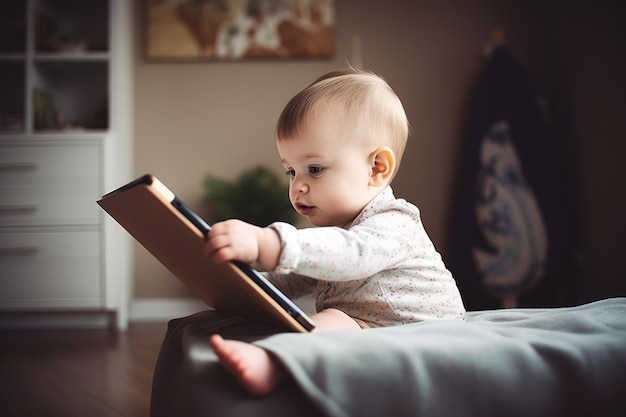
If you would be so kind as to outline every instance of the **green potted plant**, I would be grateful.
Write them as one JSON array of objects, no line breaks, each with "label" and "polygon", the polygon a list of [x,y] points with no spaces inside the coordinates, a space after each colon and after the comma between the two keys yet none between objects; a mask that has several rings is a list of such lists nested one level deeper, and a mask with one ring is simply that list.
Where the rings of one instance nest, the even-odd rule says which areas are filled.
[{"label": "green potted plant", "polygon": [[288,196],[288,187],[279,177],[276,173],[262,166],[258,166],[245,171],[233,181],[224,180],[210,174],[205,178],[204,185],[206,191],[204,199],[208,204],[210,209],[210,221],[214,222],[232,218],[240,219],[252,224],[263,227],[268,225],[275,221],[282,221],[292,223],[297,221],[298,215],[291,206]]}]

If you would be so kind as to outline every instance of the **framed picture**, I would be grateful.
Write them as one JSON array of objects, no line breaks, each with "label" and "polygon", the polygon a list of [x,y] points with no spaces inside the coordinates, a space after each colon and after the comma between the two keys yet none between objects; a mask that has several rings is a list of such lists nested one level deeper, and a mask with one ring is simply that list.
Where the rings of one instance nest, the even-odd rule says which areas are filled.
[{"label": "framed picture", "polygon": [[226,61],[247,60],[316,59],[333,57],[334,51],[334,0],[145,0],[145,56],[152,60],[219,60]]}]

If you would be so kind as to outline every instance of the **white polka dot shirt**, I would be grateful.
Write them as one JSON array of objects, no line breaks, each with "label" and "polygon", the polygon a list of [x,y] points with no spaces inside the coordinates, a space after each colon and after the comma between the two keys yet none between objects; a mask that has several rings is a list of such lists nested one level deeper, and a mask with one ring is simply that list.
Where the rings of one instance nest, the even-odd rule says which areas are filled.
[{"label": "white polka dot shirt", "polygon": [[387,187],[365,207],[347,230],[337,227],[323,227],[300,229],[288,224],[278,222],[271,225],[279,234],[282,242],[282,251],[277,268],[268,274],[270,280],[288,296],[295,298],[316,292],[316,309],[337,308],[352,317],[371,323],[375,326],[390,326],[435,319],[463,319],[465,311],[457,285],[428,236],[421,221],[419,209],[405,200],[395,198],[391,187]]}]

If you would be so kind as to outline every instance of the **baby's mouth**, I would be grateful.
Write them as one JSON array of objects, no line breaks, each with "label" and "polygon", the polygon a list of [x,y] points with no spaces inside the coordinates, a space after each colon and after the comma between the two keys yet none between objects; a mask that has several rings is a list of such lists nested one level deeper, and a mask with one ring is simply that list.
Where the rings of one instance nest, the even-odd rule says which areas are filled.
[{"label": "baby's mouth", "polygon": [[301,215],[306,216],[310,214],[315,208],[315,206],[310,206],[300,203],[296,203],[295,205],[296,209]]}]

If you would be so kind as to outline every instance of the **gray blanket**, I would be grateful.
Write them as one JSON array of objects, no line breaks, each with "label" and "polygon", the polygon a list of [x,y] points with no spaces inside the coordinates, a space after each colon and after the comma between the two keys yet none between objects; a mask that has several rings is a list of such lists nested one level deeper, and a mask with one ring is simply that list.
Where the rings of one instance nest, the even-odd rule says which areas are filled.
[{"label": "gray blanket", "polygon": [[[334,417],[401,416],[626,416],[626,298],[616,298],[571,308],[498,310],[469,313],[466,322],[445,321],[422,323],[389,328],[304,335],[300,334],[279,334],[263,338],[263,330],[237,321],[215,326],[215,315],[197,316],[192,323],[185,322],[183,355],[186,359],[174,369],[172,384],[178,386],[176,393],[157,386],[156,399],[153,392],[153,407],[175,399],[189,409],[185,412],[178,406],[176,415],[241,416],[321,415]],[[216,331],[235,337],[243,335],[269,350],[284,364],[294,381],[267,397],[255,398],[248,395],[220,367],[206,341],[208,335]],[[155,407],[152,416],[161,415]]]},{"label": "gray blanket", "polygon": [[575,308],[478,312],[470,314],[466,322],[430,322],[391,328],[324,334],[308,337],[286,334],[275,336],[257,343],[273,352],[284,364],[307,397],[329,416],[440,416],[493,415],[547,416],[580,414],[595,415],[607,414],[619,407],[626,416],[626,299],[614,299]]}]

